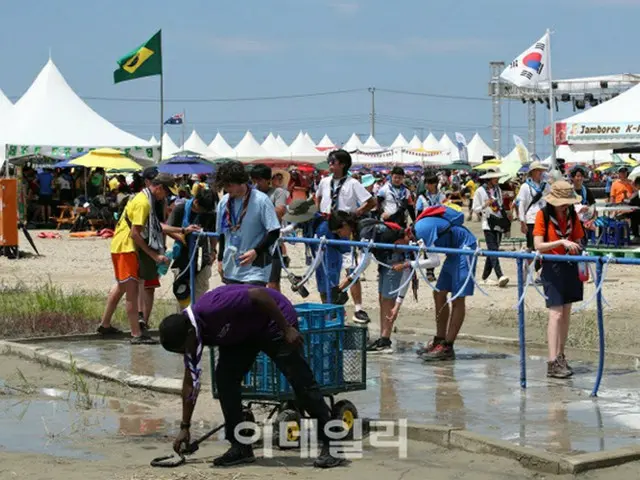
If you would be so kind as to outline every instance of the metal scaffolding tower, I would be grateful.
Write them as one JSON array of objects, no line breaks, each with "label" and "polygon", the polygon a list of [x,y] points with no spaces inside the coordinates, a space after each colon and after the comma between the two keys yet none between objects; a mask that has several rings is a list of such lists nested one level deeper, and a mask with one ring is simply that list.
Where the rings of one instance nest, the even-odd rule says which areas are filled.
[{"label": "metal scaffolding tower", "polygon": [[503,83],[501,82],[500,75],[505,67],[505,62],[490,62],[491,70],[490,96],[492,97],[493,120],[492,125],[493,147],[496,154],[500,155],[501,149],[501,107],[502,89]]},{"label": "metal scaffolding tower", "polygon": [[534,99],[533,103],[532,101],[528,102],[528,146],[529,154],[532,155],[536,154],[536,104]]}]

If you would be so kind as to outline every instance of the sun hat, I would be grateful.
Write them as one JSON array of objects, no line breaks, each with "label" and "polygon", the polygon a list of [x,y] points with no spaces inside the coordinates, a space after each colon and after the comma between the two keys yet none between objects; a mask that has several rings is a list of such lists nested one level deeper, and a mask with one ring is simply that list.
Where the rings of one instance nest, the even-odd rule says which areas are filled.
[{"label": "sun hat", "polygon": [[366,188],[373,185],[377,182],[376,181],[375,177],[371,174],[367,174],[362,176],[361,181],[362,186]]},{"label": "sun hat", "polygon": [[481,179],[487,180],[488,179],[500,178],[506,175],[502,173],[498,170],[488,170],[486,173],[479,177]]},{"label": "sun hat", "polygon": [[292,223],[305,223],[313,218],[317,211],[317,207],[316,207],[313,199],[305,200],[297,199],[299,200],[293,200],[287,207],[286,212],[283,217],[284,221]]},{"label": "sun hat", "polygon": [[538,170],[542,170],[547,171],[548,167],[542,164],[542,163],[538,161],[534,161],[529,164],[528,171],[530,173],[533,171]]},{"label": "sun hat", "polygon": [[272,172],[272,179],[277,175],[282,175],[283,179],[283,184],[285,188],[286,188],[289,183],[291,175],[290,174],[287,170],[281,169],[274,169]]},{"label": "sun hat", "polygon": [[550,192],[543,198],[546,202],[554,206],[572,205],[582,202],[581,198],[576,195],[574,188],[571,184],[564,180],[558,180],[552,184]]}]

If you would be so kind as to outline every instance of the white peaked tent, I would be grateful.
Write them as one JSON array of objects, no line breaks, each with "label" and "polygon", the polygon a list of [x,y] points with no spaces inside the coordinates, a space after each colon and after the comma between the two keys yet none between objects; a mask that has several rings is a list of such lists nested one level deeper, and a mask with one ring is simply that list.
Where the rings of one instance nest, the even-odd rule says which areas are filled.
[{"label": "white peaked tent", "polygon": [[394,149],[395,148],[405,148],[409,146],[409,144],[405,137],[404,137],[402,133],[400,133],[391,145],[390,148]]},{"label": "white peaked tent", "polygon": [[92,109],[73,91],[51,59],[47,63],[26,92],[14,106],[4,140],[8,145],[9,158],[33,154],[56,155],[68,155],[97,147],[110,147],[122,149],[130,149],[129,153],[137,157],[150,159],[159,155],[159,147],[151,148],[149,142],[123,131],[102,117]]},{"label": "white peaked tent", "polygon": [[333,141],[329,138],[327,134],[325,134],[320,141],[316,146],[317,149],[321,151],[332,150],[330,149],[335,149],[336,147]]},{"label": "white peaked tent", "polygon": [[491,148],[489,147],[478,133],[476,133],[468,144],[467,147],[468,155],[469,159],[469,163],[473,165],[482,163],[485,156],[495,156],[495,154]]},{"label": "white peaked tent", "polygon": [[186,150],[198,153],[202,155],[210,155],[211,151],[205,142],[204,142],[195,129],[194,129],[191,134],[182,147],[182,150]]},{"label": "white peaked tent", "polygon": [[278,156],[284,154],[285,151],[277,140],[275,136],[270,132],[262,144],[263,149],[271,156]]},{"label": "white peaked tent", "polygon": [[363,145],[358,136],[357,136],[354,132],[345,144],[344,144],[342,148],[347,151],[351,152],[362,149]]},{"label": "white peaked tent", "polygon": [[316,144],[312,138],[307,131],[306,133],[305,131],[304,135],[307,141],[307,143],[310,143],[314,145],[315,148],[316,146]]},{"label": "white peaked tent", "polygon": [[410,142],[409,141],[408,147],[411,149],[421,149],[423,148],[423,144],[420,140],[417,135],[414,135]]},{"label": "white peaked tent", "polygon": [[437,151],[441,150],[441,148],[439,143],[436,137],[430,132],[425,140],[424,139],[423,145],[423,149],[426,151]]},{"label": "white peaked tent", "polygon": [[155,145],[159,143],[155,136],[154,135],[149,139],[149,143],[152,145]]},{"label": "white peaked tent", "polygon": [[305,162],[317,164],[323,162],[325,159],[325,154],[317,150],[315,144],[304,134],[301,131],[296,138],[282,155],[280,155],[280,158],[286,158],[292,161]]},{"label": "white peaked tent", "polygon": [[[6,130],[10,121],[10,117],[13,109],[13,105],[10,100],[6,97],[4,93],[0,89],[0,147],[2,147],[4,142],[4,138]],[[5,148],[0,148],[0,168],[4,164],[5,156]]]},{"label": "white peaked tent", "polygon": [[240,142],[236,145],[235,149],[236,159],[243,161],[250,161],[258,159],[268,158],[270,156],[263,147],[258,143],[253,135],[250,131],[247,131],[245,135]]},{"label": "white peaked tent", "polygon": [[226,158],[235,158],[236,156],[235,150],[230,146],[219,132],[218,132],[208,147],[208,154],[215,157]]},{"label": "white peaked tent", "polygon": [[288,147],[288,145],[284,140],[281,135],[276,136],[276,140],[283,150],[286,150]]},{"label": "white peaked tent", "polygon": [[162,139],[162,154],[163,158],[167,158],[171,156],[180,150],[179,148],[173,141],[167,132],[164,132]]},{"label": "white peaked tent", "polygon": [[452,141],[446,133],[445,133],[440,140],[439,144],[440,146],[440,150],[444,152],[449,152],[451,160],[452,162],[459,161],[460,157],[457,145]]},{"label": "white peaked tent", "polygon": [[[574,151],[567,145],[562,145],[557,147],[556,152],[556,158],[560,158],[564,159],[566,164],[597,165],[612,162],[613,150],[600,150],[578,151]],[[550,157],[549,157],[543,161],[550,164]]]},{"label": "white peaked tent", "polygon": [[365,142],[362,149],[366,151],[379,151],[383,149],[371,134]]}]

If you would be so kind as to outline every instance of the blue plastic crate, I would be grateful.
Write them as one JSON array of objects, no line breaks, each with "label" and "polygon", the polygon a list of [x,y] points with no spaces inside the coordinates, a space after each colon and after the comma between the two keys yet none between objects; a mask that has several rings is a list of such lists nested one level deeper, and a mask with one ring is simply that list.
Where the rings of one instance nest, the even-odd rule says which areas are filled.
[{"label": "blue plastic crate", "polygon": [[302,331],[325,329],[335,327],[340,327],[344,326],[345,320],[345,311],[343,306],[339,305],[308,303],[294,305],[298,316],[299,329]]}]

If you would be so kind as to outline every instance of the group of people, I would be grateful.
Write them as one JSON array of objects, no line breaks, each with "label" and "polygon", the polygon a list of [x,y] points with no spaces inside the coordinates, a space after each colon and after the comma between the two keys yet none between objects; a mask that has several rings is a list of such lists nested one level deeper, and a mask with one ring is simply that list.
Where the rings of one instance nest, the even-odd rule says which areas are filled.
[{"label": "group of people", "polygon": [[[301,351],[295,308],[280,291],[281,272],[289,263],[282,237],[298,229],[304,237],[445,248],[474,251],[479,247],[477,237],[464,225],[465,212],[437,187],[441,180],[431,174],[424,179],[424,192],[416,196],[405,184],[405,172],[399,167],[393,168],[387,181],[373,192],[374,184],[365,175],[358,180],[350,175],[351,155],[342,149],[328,154],[330,174],[319,181],[313,196],[292,200],[284,188],[273,186],[273,171],[265,165],[255,165],[249,172],[241,162],[230,161],[219,166],[214,183],[225,192],[218,202],[213,189],[203,184],[190,199],[175,205],[166,223],[162,207],[167,197],[174,194],[174,178],[151,168],[144,171],[145,188],[127,202],[117,225],[111,248],[116,283],[110,294],[100,331],[104,335],[119,333],[109,322],[119,300],[125,296],[133,344],[155,343],[145,332],[162,266],[172,262],[175,294],[182,312],[162,320],[159,339],[166,350],[185,355],[183,422],[174,446],[178,452],[189,440],[190,423],[199,387],[203,346],[218,346],[220,354],[215,374],[226,425],[226,437],[232,445],[229,451],[213,462],[217,465],[233,465],[254,460],[252,448],[239,442],[234,428],[243,420],[239,385],[260,351],[266,352],[286,375],[305,410],[323,426],[331,417]],[[436,336],[417,353],[426,361],[454,360],[454,344],[465,319],[467,297],[474,295],[475,262],[468,255],[448,254],[441,266],[439,257],[422,250],[418,254],[396,249],[340,247],[319,242],[311,246],[309,265],[321,265],[314,272],[322,302],[346,303],[350,291],[355,307],[354,321],[365,324],[371,320],[363,308],[359,277],[371,260],[377,264],[380,320],[380,336],[366,347],[370,353],[393,352],[391,334],[409,285],[415,286],[419,272],[434,285]],[[562,179],[544,178],[546,167],[533,162],[514,202],[522,232],[526,232],[531,249],[547,254],[579,254],[583,246],[584,230],[573,206],[593,200],[580,182],[581,172],[571,172],[572,184]],[[547,376],[564,379],[573,374],[564,354],[572,303],[582,300],[583,286],[575,263],[545,261],[539,267],[549,310],[549,356]],[[470,212],[480,215],[488,249],[499,250],[501,237],[509,227],[499,185],[500,171],[489,171],[478,179],[484,183],[473,190]],[[483,273],[485,280],[495,271],[500,286],[508,284],[496,259],[487,259]],[[324,446],[316,465],[329,468],[341,462],[331,454],[321,429]],[[190,303],[188,270],[193,261],[195,257],[196,279],[195,305]],[[213,263],[225,286],[208,290]],[[166,253],[164,235],[175,238],[174,249]],[[217,237],[191,236],[201,230],[217,232]],[[194,249],[188,248],[190,238],[198,239]]]}]

